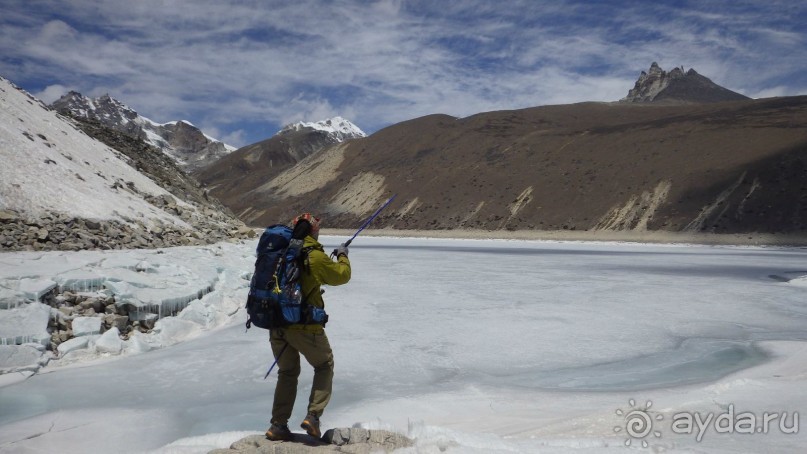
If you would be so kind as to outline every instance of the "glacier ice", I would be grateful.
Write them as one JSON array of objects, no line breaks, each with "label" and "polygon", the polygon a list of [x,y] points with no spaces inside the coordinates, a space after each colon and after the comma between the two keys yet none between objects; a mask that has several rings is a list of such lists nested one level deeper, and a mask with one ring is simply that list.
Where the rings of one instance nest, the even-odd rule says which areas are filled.
[{"label": "glacier ice", "polygon": [[101,331],[102,319],[98,317],[90,317],[80,316],[74,318],[72,321],[72,327],[73,335],[76,337],[86,336],[100,334]]},{"label": "glacier ice", "polygon": [[89,336],[84,336],[80,337],[76,337],[68,340],[60,344],[57,348],[57,350],[60,356],[63,356],[73,351],[80,349],[86,348],[89,344],[90,338]]},{"label": "glacier ice", "polygon": [[19,345],[27,343],[36,343],[47,346],[50,342],[50,335],[47,330],[48,323],[52,309],[48,306],[40,303],[31,303],[17,308],[0,311],[0,344],[5,345]]},{"label": "glacier ice", "polygon": [[120,337],[120,333],[117,327],[113,327],[108,330],[102,335],[96,339],[94,343],[95,349],[98,353],[107,353],[117,355],[123,350],[124,344]]}]

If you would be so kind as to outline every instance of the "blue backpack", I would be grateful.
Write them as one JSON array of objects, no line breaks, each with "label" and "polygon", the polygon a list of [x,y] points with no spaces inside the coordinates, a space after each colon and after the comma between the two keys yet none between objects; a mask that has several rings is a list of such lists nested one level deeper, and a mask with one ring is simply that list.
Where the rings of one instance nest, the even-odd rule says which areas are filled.
[{"label": "blue backpack", "polygon": [[269,329],[281,328],[294,324],[323,324],[328,321],[324,310],[308,305],[302,292],[300,282],[301,273],[305,266],[308,250],[303,247],[303,239],[293,239],[293,230],[287,226],[278,224],[267,227],[260,238],[256,252],[257,257],[246,305],[248,316],[246,324],[247,329],[254,325],[260,328]]},{"label": "blue backpack", "polygon": [[267,330],[286,326],[299,322],[301,317],[302,294],[299,282],[300,272],[300,256],[303,240],[292,240],[292,229],[287,226],[278,224],[267,227],[259,240],[256,252],[257,257],[246,306],[248,317],[245,327],[249,328],[253,325]]}]

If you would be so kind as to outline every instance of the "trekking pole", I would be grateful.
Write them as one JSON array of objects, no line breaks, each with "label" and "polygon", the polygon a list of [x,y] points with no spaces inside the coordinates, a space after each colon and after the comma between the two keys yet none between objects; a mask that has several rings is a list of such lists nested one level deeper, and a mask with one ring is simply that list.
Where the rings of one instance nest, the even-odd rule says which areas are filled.
[{"label": "trekking pole", "polygon": [[352,241],[379,215],[381,211],[389,205],[395,198],[398,194],[395,194],[386,201],[381,207],[377,209],[375,213],[369,217],[357,231],[343,246],[349,246]]},{"label": "trekking pole", "polygon": [[285,350],[288,346],[287,342],[284,346],[267,372],[264,377],[264,381],[267,378],[275,366],[278,362],[279,359],[282,355]]}]

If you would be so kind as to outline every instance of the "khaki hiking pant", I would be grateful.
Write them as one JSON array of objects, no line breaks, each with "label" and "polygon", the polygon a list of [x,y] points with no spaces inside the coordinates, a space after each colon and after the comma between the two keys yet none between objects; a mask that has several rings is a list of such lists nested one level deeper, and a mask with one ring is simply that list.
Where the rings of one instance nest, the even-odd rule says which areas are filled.
[{"label": "khaki hiking pant", "polygon": [[316,415],[321,416],[331,397],[334,365],[332,350],[324,330],[313,332],[304,330],[280,328],[270,330],[270,341],[274,356],[278,358],[278,377],[274,395],[271,423],[276,424],[287,424],[292,412],[296,398],[298,379],[301,370],[300,365],[300,353],[304,356],[306,360],[314,369],[313,383],[309,399],[308,412]]}]

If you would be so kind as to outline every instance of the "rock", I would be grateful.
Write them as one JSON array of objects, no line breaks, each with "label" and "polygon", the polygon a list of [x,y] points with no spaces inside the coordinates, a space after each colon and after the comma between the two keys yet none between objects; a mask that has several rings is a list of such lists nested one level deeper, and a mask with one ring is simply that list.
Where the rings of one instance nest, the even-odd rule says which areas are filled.
[{"label": "rock", "polygon": [[94,313],[103,313],[105,308],[104,299],[96,297],[92,297],[85,300],[80,303],[80,307],[85,310],[93,309]]},{"label": "rock", "polygon": [[39,228],[36,234],[36,237],[38,241],[42,242],[46,241],[50,233],[47,229],[43,228]]},{"label": "rock", "polygon": [[[104,322],[107,327],[112,328],[117,328],[121,332],[125,332],[128,322],[128,317],[126,316],[119,315],[115,313],[112,313],[104,316]],[[112,307],[114,311],[114,306],[108,306],[108,308]]]},{"label": "rock", "polygon": [[14,212],[6,210],[0,210],[0,223],[8,223],[17,219],[17,215]]},{"label": "rock", "polygon": [[268,454],[277,453],[301,454],[312,453],[364,453],[389,452],[414,445],[413,441],[400,434],[382,430],[370,430],[358,428],[340,428],[327,431],[321,440],[302,434],[295,434],[293,440],[285,442],[273,441],[266,439],[265,435],[252,435],[241,439],[232,444],[229,449],[218,449],[210,452],[210,454],[252,454],[264,453]]},{"label": "rock", "polygon": [[92,230],[100,230],[101,228],[101,223],[97,221],[91,220],[90,221],[89,219],[84,221],[85,226],[89,229]]},{"label": "rock", "polygon": [[141,329],[149,330],[153,329],[159,317],[155,314],[146,314],[139,320]]},{"label": "rock", "polygon": [[240,226],[237,230],[237,236],[242,237],[252,238],[256,237],[256,233],[255,230],[246,226]]},{"label": "rock", "polygon": [[61,309],[75,309],[71,307],[64,307],[59,309],[59,314],[61,314],[57,316],[57,326],[62,329],[70,329],[72,326],[71,318],[72,320],[72,314],[64,314]]},{"label": "rock", "polygon": [[72,316],[76,310],[76,306],[70,306],[64,305],[59,307],[58,306],[58,311],[65,315],[66,316]]},{"label": "rock", "polygon": [[412,441],[401,434],[382,430],[371,430],[360,428],[335,428],[327,431],[323,436],[323,440],[335,445],[339,446],[361,444],[369,444],[371,450],[383,449],[389,451],[404,447],[412,446]]}]

